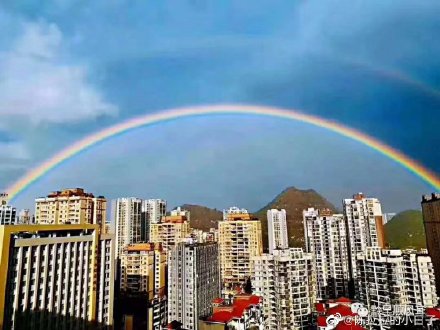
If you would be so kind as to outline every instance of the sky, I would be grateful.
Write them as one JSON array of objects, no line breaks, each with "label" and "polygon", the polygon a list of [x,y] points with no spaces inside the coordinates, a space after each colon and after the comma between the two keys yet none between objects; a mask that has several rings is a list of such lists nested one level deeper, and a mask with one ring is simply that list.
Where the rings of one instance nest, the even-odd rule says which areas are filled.
[{"label": "sky", "polygon": [[[299,110],[347,125],[381,140],[438,173],[440,169],[439,134],[440,116],[440,44],[437,39],[440,32],[440,3],[436,1],[358,1],[354,0],[302,1],[130,1],[19,1],[5,0],[0,5],[0,187],[6,187],[41,162],[84,136],[137,116],[174,107],[205,104],[228,103],[270,105]],[[13,201],[19,207],[32,207],[34,198],[64,187],[81,186],[92,192],[112,198],[124,196],[161,197],[169,200],[170,206],[192,203],[221,208],[234,204],[256,211],[287,186],[316,190],[338,206],[341,200],[359,191],[380,198],[386,212],[420,207],[421,194],[431,193],[433,188],[385,157],[356,142],[308,124],[255,116],[229,116],[183,119],[137,130],[107,141],[70,160],[49,173]]]}]

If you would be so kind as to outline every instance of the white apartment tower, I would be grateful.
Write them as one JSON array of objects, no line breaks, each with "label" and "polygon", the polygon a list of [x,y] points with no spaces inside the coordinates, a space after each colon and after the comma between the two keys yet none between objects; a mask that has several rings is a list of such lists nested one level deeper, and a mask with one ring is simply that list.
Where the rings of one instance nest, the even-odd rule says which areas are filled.
[{"label": "white apartment tower", "polygon": [[286,218],[286,211],[283,209],[279,210],[275,209],[267,210],[268,231],[269,249],[269,253],[271,253],[276,249],[283,249],[288,248],[288,236]]},{"label": "white apartment tower", "polygon": [[356,266],[356,258],[357,254],[365,251],[367,247],[385,247],[385,243],[381,205],[380,201],[375,198],[367,198],[362,193],[358,193],[351,199],[343,199],[343,211],[348,233],[348,244],[350,260],[351,277],[354,281],[357,275]]},{"label": "white apartment tower", "polygon": [[141,232],[142,228],[141,224],[142,214],[142,207],[143,201],[138,198],[131,197],[129,198],[121,198],[112,201],[112,215],[115,227],[116,241],[116,257],[118,257],[123,251],[126,246],[133,244],[140,243],[142,240],[142,234]]},{"label": "white apartment tower", "polygon": [[16,224],[16,208],[8,204],[8,195],[6,194],[0,194],[0,225],[7,225]]},{"label": "white apartment tower", "polygon": [[177,321],[182,323],[182,328],[192,330],[198,330],[198,321],[200,317],[209,316],[212,312],[212,300],[220,296],[220,278],[218,252],[218,244],[213,242],[207,243],[181,242],[169,253],[168,260],[168,322]]},{"label": "white apartment tower", "polygon": [[243,209],[232,208],[224,212],[224,220],[218,223],[219,233],[219,245],[220,255],[221,275],[223,283],[224,293],[232,292],[238,286],[243,286],[252,275],[254,271],[252,258],[261,255],[263,251],[261,226],[261,222]]},{"label": "white apartment tower", "polygon": [[144,204],[143,211],[146,212],[149,223],[158,223],[160,222],[162,217],[166,215],[167,202],[165,200],[161,199],[148,199],[143,202],[145,203]]},{"label": "white apartment tower", "polygon": [[438,297],[436,295],[434,271],[431,259],[427,254],[410,250],[406,251],[398,250],[388,250],[375,247],[368,247],[364,253],[357,254],[357,261],[358,275],[356,280],[357,290],[359,294],[359,300],[371,309],[371,306],[381,306],[384,304],[411,306],[413,310],[418,306],[429,307],[433,307],[437,306]]},{"label": "white apartment tower", "polygon": [[312,254],[306,253],[300,248],[289,248],[291,249],[274,250],[272,254],[264,254],[261,256],[253,258],[255,265],[255,272],[252,279],[252,284],[254,289],[253,294],[263,297],[264,314],[267,318],[265,329],[270,330],[295,329],[308,329],[311,321],[312,307],[315,302],[315,272]]},{"label": "white apartment tower", "polygon": [[306,252],[313,254],[313,260],[317,274],[317,298],[321,300],[335,299],[341,297],[347,297],[349,294],[349,283],[350,279],[349,272],[349,258],[347,242],[347,233],[344,218],[342,214],[333,214],[328,210],[319,210],[312,208],[303,211],[303,215]]},{"label": "white apartment tower", "polygon": [[[41,327],[49,326],[48,322],[54,322],[60,326],[74,318],[79,321],[96,321],[103,325],[113,325],[113,305],[114,297],[113,286],[115,266],[113,240],[111,236],[100,236],[99,225],[80,224],[78,225],[24,225],[0,226],[0,247],[3,258],[0,267],[0,272],[4,285],[0,287],[0,323],[4,328],[26,329],[38,323]],[[29,311],[33,311],[33,317],[29,318]]]}]

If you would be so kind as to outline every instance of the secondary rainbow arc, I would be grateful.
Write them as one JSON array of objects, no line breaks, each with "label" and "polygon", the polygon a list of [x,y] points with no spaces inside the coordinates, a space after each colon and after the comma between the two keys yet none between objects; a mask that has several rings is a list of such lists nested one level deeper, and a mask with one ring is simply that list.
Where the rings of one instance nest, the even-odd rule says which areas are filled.
[{"label": "secondary rainbow arc", "polygon": [[22,177],[7,188],[6,190],[11,199],[15,197],[21,192],[31,185],[51,170],[74,156],[100,142],[120,134],[136,128],[167,121],[187,117],[208,115],[231,114],[246,114],[276,117],[298,121],[310,124],[330,130],[357,141],[368,146],[386,156],[392,159],[428,183],[436,190],[440,190],[440,179],[436,174],[401,152],[372,137],[354,129],[333,121],[328,120],[317,116],[306,114],[296,110],[266,106],[233,104],[222,104],[218,105],[212,105],[185,107],[172,109],[159,112],[146,114],[109,127],[85,137],[73,144],[62,150],[35,168],[29,171]]}]

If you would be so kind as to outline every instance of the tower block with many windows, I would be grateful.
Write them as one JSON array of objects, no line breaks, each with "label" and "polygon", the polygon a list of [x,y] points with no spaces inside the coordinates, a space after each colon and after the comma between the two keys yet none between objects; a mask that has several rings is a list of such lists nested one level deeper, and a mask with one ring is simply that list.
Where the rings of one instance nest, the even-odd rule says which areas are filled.
[{"label": "tower block with many windows", "polygon": [[224,211],[224,220],[219,222],[219,243],[220,253],[221,275],[223,282],[225,291],[228,292],[238,286],[243,286],[254,273],[254,264],[252,258],[261,255],[263,251],[261,223],[258,219],[254,217],[245,210],[233,207],[228,210]]}]

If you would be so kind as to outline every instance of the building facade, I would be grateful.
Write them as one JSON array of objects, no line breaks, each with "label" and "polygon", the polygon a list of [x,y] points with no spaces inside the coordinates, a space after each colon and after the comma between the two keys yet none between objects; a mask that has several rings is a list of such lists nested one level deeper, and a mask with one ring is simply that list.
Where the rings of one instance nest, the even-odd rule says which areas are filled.
[{"label": "building facade", "polygon": [[20,224],[32,224],[33,222],[30,211],[29,209],[22,209],[18,212],[17,223]]},{"label": "building facade", "polygon": [[220,278],[218,252],[218,247],[217,243],[205,243],[181,242],[169,252],[168,259],[168,322],[176,321],[182,323],[182,328],[190,330],[198,330],[198,321],[200,317],[207,316],[212,313],[212,308],[211,301],[220,295]]},{"label": "building facade", "polygon": [[342,214],[333,214],[328,210],[319,210],[312,208],[303,211],[303,215],[306,252],[313,254],[313,260],[317,274],[317,298],[320,300],[334,299],[349,295],[349,283],[350,279],[349,272],[349,258],[347,242],[347,233],[344,218]]},{"label": "building facade", "polygon": [[288,248],[288,236],[286,218],[286,212],[284,209],[280,210],[275,209],[267,210],[268,231],[269,253],[272,253],[274,249],[283,249]]},{"label": "building facade", "polygon": [[115,228],[116,244],[116,255],[118,258],[126,246],[142,242],[142,228],[141,224],[142,216],[142,207],[143,201],[138,198],[130,197],[128,198],[120,198],[112,201],[112,216]]},{"label": "building facade", "polygon": [[430,307],[436,307],[438,299],[435,288],[435,282],[434,269],[430,257],[424,253],[418,253],[414,251],[390,250],[383,249],[376,247],[368,247],[364,253],[359,253],[357,257],[358,276],[356,282],[359,294],[359,300],[367,306],[371,311],[372,306],[381,306],[385,304],[394,305],[409,306],[414,310],[417,306]]},{"label": "building facade", "polygon": [[53,192],[45,197],[35,199],[35,220],[36,224],[97,224],[101,226],[105,226],[107,204],[106,199],[102,196],[95,197],[93,194],[85,192],[83,188],[76,188],[72,189],[67,189],[60,191]]},{"label": "building facade", "polygon": [[367,247],[385,247],[385,241],[381,205],[379,200],[375,198],[367,198],[361,193],[359,193],[354,195],[352,199],[343,199],[343,210],[347,228],[348,235],[348,241],[350,268],[351,272],[350,273],[352,280],[356,279],[357,274],[356,267],[356,258],[357,254],[365,251]]},{"label": "building facade", "polygon": [[236,208],[232,208],[228,211],[224,211],[224,220],[218,223],[219,233],[219,240],[221,275],[223,283],[224,293],[231,291],[238,286],[243,286],[246,282],[254,273],[254,267],[252,258],[262,255],[263,250],[261,224],[259,220],[251,215],[245,210]]},{"label": "building facade", "polygon": [[266,254],[254,258],[255,266],[255,273],[253,277],[252,284],[254,289],[253,294],[263,297],[264,314],[266,318],[265,329],[269,330],[294,329],[308,329],[311,321],[312,305],[313,307],[316,299],[316,285],[315,272],[312,254],[304,253],[302,249],[298,248],[289,248],[291,249],[274,250],[272,254]]},{"label": "building facade", "polygon": [[[103,325],[113,325],[113,286],[114,262],[112,237],[100,237],[99,225],[80,224],[78,225],[26,225],[0,226],[1,256],[0,271],[4,278],[0,287],[0,323],[5,329],[14,328],[28,328],[32,324],[38,324],[44,328],[47,321],[47,328],[63,329],[69,319],[74,318],[79,322],[99,322]],[[44,318],[45,313],[49,314],[50,318]]]},{"label": "building facade", "polygon": [[148,221],[151,225],[153,223],[158,223],[161,221],[162,217],[166,215],[167,207],[167,203],[165,200],[161,199],[148,199],[143,202],[145,203],[144,204],[143,211],[146,212],[147,217]]},{"label": "building facade", "polygon": [[[166,254],[163,250],[161,244],[147,243],[128,245],[120,256],[121,266],[120,273],[120,290],[121,294],[124,298],[124,304],[129,305],[131,303],[144,305],[146,309],[141,311],[140,315],[134,315],[135,318],[144,318],[146,328],[151,329],[158,330],[165,326],[167,317],[166,312],[167,303],[166,298],[166,285],[167,267]],[[131,313],[136,310],[128,308],[126,312]]]},{"label": "building facade", "polygon": [[[431,195],[427,195],[423,196],[421,206],[422,206],[423,218],[425,230],[427,247],[429,254],[431,257],[435,272],[440,277],[440,193],[434,193]],[[440,279],[439,277],[436,283],[437,289],[437,295],[440,295]]]},{"label": "building facade", "polygon": [[17,223],[16,212],[16,208],[8,204],[6,197],[1,203],[0,201],[0,225],[10,225],[15,224]]},{"label": "building facade", "polygon": [[167,216],[163,217],[160,223],[155,223],[151,224],[150,231],[150,241],[154,243],[161,243],[164,249],[168,251],[178,243],[181,242],[190,236],[191,230],[188,222],[186,216],[177,215],[179,216]]}]

